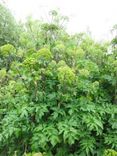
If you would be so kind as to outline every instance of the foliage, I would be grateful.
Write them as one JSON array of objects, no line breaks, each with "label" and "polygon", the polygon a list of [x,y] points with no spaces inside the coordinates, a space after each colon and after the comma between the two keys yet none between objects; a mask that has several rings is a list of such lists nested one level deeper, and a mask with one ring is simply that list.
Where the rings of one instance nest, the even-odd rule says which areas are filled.
[{"label": "foliage", "polygon": [[113,150],[109,149],[104,152],[104,156],[117,156],[117,152]]},{"label": "foliage", "polygon": [[[16,150],[15,155],[20,156],[27,153],[27,155],[39,155],[54,156],[102,156],[105,149],[110,149],[117,150],[117,87],[117,54],[113,47],[111,54],[108,54],[108,50],[109,44],[95,42],[91,37],[86,34],[80,34],[70,35],[65,31],[64,26],[60,26],[61,20],[66,19],[58,14],[55,10],[51,14],[53,21],[50,23],[45,23],[38,21],[34,21],[30,19],[23,25],[21,33],[19,35],[19,44],[16,48],[11,44],[2,45],[0,48],[0,124],[0,150],[1,156],[12,156]],[[104,153],[108,154],[108,150]]]}]

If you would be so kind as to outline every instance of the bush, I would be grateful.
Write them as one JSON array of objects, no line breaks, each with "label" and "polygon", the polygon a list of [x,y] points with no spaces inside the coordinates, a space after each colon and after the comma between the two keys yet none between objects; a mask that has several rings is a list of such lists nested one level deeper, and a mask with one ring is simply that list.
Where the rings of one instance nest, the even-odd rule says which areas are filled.
[{"label": "bush", "polygon": [[[42,155],[38,151],[47,153],[46,156],[87,156],[102,155],[105,149],[111,148],[109,149],[117,150],[117,103],[116,98],[117,86],[116,57],[116,53],[112,51],[112,53],[108,55],[107,48],[108,50],[108,45],[104,43],[98,43],[94,41],[88,36],[86,34],[82,35],[71,36],[65,32],[63,28],[53,29],[50,30],[49,23],[46,29],[40,26],[39,34],[42,38],[44,32],[47,35],[39,45],[30,47],[18,46],[16,51],[13,46],[8,44],[1,47],[2,53],[0,53],[1,57],[0,64],[0,112],[0,152],[2,156],[10,156],[14,154],[14,151],[17,151],[17,155],[20,156],[25,153],[32,153],[33,151],[39,155]],[[58,18],[58,14],[54,14],[55,17]],[[26,39],[31,42],[30,38]],[[107,150],[104,154],[108,154]],[[48,32],[49,34],[49,40],[48,37]]]}]

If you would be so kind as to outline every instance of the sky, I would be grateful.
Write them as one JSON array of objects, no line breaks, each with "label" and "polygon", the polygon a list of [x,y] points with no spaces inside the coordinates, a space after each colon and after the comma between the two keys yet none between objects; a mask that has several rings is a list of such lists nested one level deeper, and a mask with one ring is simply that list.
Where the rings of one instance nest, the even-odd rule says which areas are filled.
[{"label": "sky", "polygon": [[45,18],[46,20],[49,10],[56,9],[60,9],[61,14],[65,15],[69,17],[69,22],[67,28],[68,32],[72,33],[86,31],[91,31],[92,37],[97,40],[106,40],[111,39],[112,35],[110,32],[111,28],[112,30],[113,25],[117,24],[117,0],[4,0],[9,8],[10,8],[17,20],[21,20],[23,21],[27,16],[32,15],[35,19]]}]

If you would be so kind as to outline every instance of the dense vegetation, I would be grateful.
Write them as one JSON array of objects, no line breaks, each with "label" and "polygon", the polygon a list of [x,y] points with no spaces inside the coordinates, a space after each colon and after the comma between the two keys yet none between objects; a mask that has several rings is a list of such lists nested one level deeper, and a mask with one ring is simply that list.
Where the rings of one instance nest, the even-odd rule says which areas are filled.
[{"label": "dense vegetation", "polygon": [[[52,11],[50,15],[52,19],[51,23],[44,23],[43,21],[28,19],[26,23],[22,25],[15,24],[15,20],[12,25],[12,20],[6,17],[3,22],[9,20],[9,24],[6,28],[2,26],[0,15],[0,30],[3,34],[0,38],[0,121],[0,156],[20,156],[24,155],[30,156],[32,155],[39,156],[43,155],[48,156],[117,156],[117,73],[117,41],[116,36],[111,43],[99,43],[93,40],[91,37],[84,33],[69,35],[65,30],[64,24],[65,24],[68,18],[60,15],[56,11]],[[17,33],[13,34],[15,29]],[[12,36],[17,34],[16,38]],[[0,8],[0,13],[3,11]]]}]

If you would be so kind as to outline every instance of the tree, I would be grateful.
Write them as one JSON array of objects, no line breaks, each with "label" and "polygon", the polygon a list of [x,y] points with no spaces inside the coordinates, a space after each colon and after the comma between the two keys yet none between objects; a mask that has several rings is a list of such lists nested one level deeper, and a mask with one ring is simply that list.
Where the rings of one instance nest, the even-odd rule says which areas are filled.
[{"label": "tree", "polygon": [[1,3],[0,5],[0,45],[3,45],[9,43],[15,45],[17,44],[18,40],[18,35],[19,35],[18,33],[17,24],[9,9],[3,5]]}]

